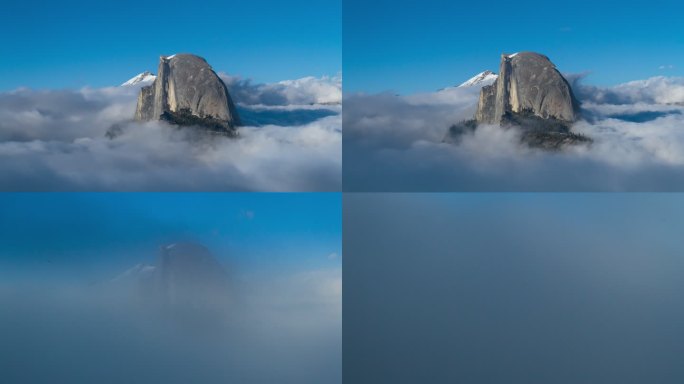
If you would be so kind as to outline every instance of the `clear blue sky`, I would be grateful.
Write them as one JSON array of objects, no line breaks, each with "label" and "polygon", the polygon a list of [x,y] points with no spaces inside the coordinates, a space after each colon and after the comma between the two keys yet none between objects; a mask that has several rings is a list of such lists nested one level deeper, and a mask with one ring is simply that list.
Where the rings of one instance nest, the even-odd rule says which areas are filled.
[{"label": "clear blue sky", "polygon": [[271,82],[307,76],[334,75],[341,70],[341,15],[341,0],[293,0],[289,1],[271,0],[228,1],[222,0],[182,1],[175,0],[155,1],[118,0],[114,1],[70,0],[60,1],[10,0],[3,2],[0,20],[0,90],[14,89],[20,86],[35,88],[79,88],[87,85],[94,87],[116,85],[145,70],[156,71],[159,55],[186,52],[204,56],[215,70],[251,78],[259,82]]},{"label": "clear blue sky", "polygon": [[[558,2],[539,0],[503,1],[404,0],[400,2],[385,0],[345,0],[343,4],[345,92],[376,92],[390,90],[404,94],[422,91],[430,91],[460,83],[476,73],[487,69],[498,71],[500,52],[511,53],[524,50],[541,52],[549,56],[562,72],[591,72],[586,82],[599,85],[608,85],[660,75],[684,77],[684,3],[672,0],[647,2],[579,0],[570,2]],[[672,64],[672,69],[658,69]]]},{"label": "clear blue sky", "polygon": [[[62,268],[67,272],[77,266],[96,268],[103,265],[121,269],[142,262],[154,262],[159,245],[180,241],[196,241],[208,247],[225,263],[237,263],[245,266],[283,268],[324,267],[341,261],[341,195],[333,193],[304,193],[300,194],[272,193],[69,193],[4,193],[0,198],[0,266],[18,266],[31,271],[39,271],[47,267]],[[339,257],[328,257],[335,252]]]}]

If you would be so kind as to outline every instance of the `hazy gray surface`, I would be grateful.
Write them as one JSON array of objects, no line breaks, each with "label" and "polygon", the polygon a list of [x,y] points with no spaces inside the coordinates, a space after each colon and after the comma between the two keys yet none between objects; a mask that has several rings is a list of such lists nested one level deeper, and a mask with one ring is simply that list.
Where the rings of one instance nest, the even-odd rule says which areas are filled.
[{"label": "hazy gray surface", "polygon": [[210,303],[206,297],[198,298],[199,305],[170,307],[117,285],[82,285],[64,282],[43,283],[23,281],[3,282],[0,287],[0,383],[297,383],[341,383],[341,327],[338,285],[340,270],[296,273],[242,276],[227,292],[216,292]]},{"label": "hazy gray surface", "polygon": [[350,383],[678,383],[684,379],[681,357],[684,352],[684,306],[684,261],[681,232],[684,213],[684,195],[604,194],[344,194],[344,380]]}]

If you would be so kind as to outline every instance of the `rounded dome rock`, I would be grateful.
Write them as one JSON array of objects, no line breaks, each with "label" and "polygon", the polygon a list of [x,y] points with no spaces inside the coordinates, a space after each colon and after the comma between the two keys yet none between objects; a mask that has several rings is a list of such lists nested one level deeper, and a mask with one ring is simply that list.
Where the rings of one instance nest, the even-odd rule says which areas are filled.
[{"label": "rounded dome rock", "polygon": [[578,115],[578,103],[567,80],[563,77],[548,57],[534,52],[521,52],[512,55],[502,54],[501,59],[499,76],[493,85],[483,87],[481,91],[476,114],[476,119],[479,123],[496,124],[501,123],[502,118],[509,113],[528,113],[544,119],[554,119],[567,122],[574,122]]},{"label": "rounded dome rock", "polygon": [[141,89],[139,96],[135,115],[135,119],[139,121],[164,120],[179,125],[192,125],[202,127],[213,133],[217,133],[233,136],[237,135],[236,127],[240,124],[240,120],[229,92],[225,84],[213,70],[206,60],[193,54],[177,54],[170,56],[161,56],[157,76],[152,84]]}]

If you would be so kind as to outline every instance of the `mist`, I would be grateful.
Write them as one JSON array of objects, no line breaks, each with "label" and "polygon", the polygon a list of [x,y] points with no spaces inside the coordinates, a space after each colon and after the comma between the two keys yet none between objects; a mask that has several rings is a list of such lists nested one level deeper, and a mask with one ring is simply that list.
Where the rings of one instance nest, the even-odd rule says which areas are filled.
[{"label": "mist", "polygon": [[213,300],[207,302],[208,292],[193,306],[166,306],[136,294],[136,290],[120,286],[85,285],[69,280],[43,282],[14,280],[11,284],[3,283],[0,289],[0,305],[3,309],[0,321],[2,344],[0,348],[0,381],[11,383],[122,383],[186,383],[191,382],[214,383],[236,382],[247,383],[300,383],[341,382],[341,271],[332,269],[277,275],[255,275],[234,273],[229,291],[213,292]]},{"label": "mist", "polygon": [[342,292],[340,198],[337,194],[189,194],[5,193],[0,196],[0,341],[0,383],[275,383],[341,383]]},{"label": "mist", "polygon": [[681,382],[684,372],[677,358],[683,353],[684,337],[680,331],[684,315],[680,299],[684,293],[681,227],[684,208],[683,196],[655,194],[363,194],[344,194],[344,378],[355,383],[467,382],[472,383],[562,383],[597,382],[606,383]]},{"label": "mist", "polygon": [[583,76],[567,75],[582,106],[582,117],[571,129],[594,140],[590,145],[569,146],[558,152],[550,152],[527,147],[520,142],[520,132],[515,129],[503,130],[496,126],[483,126],[471,134],[465,134],[457,144],[443,142],[450,126],[474,116],[479,92],[479,88],[450,88],[432,93],[403,96],[390,94],[352,94],[345,97],[344,122],[344,190],[349,191],[646,191],[677,191],[683,189],[684,142],[683,79],[660,77],[603,88],[584,84]]}]

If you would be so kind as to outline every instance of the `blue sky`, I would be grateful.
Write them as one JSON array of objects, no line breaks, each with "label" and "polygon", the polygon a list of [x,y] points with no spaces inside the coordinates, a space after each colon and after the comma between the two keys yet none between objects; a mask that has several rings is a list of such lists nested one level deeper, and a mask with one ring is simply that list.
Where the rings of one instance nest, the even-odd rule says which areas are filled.
[{"label": "blue sky", "polygon": [[141,262],[154,262],[158,246],[177,241],[194,241],[205,245],[224,262],[259,268],[289,268],[339,266],[341,255],[341,196],[334,193],[273,194],[267,193],[45,193],[7,193],[0,196],[0,265],[26,267],[31,271],[40,271],[46,268],[61,268],[68,272],[77,266],[93,269],[102,266],[118,268],[128,267]]},{"label": "blue sky", "polygon": [[144,2],[131,0],[103,1],[70,0],[55,2],[29,0],[4,2],[0,18],[0,90],[9,90],[22,86],[34,88],[79,88],[87,85],[94,87],[116,85],[145,70],[156,72],[159,55],[186,52],[204,56],[215,70],[253,79],[258,82],[271,82],[308,76],[334,75],[341,70],[341,0],[294,0],[286,2],[275,0],[226,1],[210,0],[192,2],[173,0]]},{"label": "blue sky", "polygon": [[624,2],[619,3],[583,0],[562,3],[537,0],[524,0],[513,3],[501,0],[488,1],[410,0],[399,2],[384,0],[345,0],[343,4],[345,92],[377,92],[389,90],[404,94],[438,89],[463,82],[471,76],[486,69],[497,71],[501,52],[535,51],[547,54],[563,73],[591,72],[585,82],[599,85],[609,85],[656,76],[684,76],[684,24],[680,21],[684,6],[678,1]]}]

